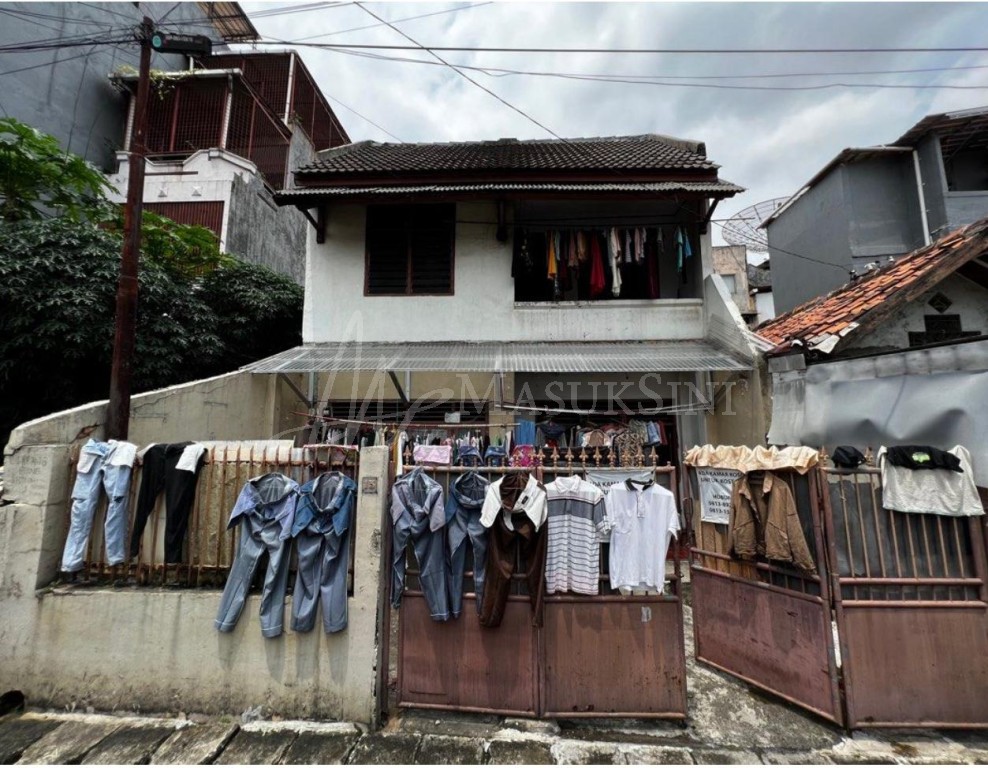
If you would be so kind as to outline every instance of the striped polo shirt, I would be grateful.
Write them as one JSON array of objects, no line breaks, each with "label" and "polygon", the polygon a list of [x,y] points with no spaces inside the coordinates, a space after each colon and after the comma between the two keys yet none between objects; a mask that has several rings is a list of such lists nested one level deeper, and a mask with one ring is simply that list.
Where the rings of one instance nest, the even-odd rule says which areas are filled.
[{"label": "striped polo shirt", "polygon": [[596,486],[575,475],[560,478],[546,485],[548,516],[548,532],[546,574],[546,594],[565,592],[594,595],[599,593],[599,549],[601,537],[606,530],[606,518],[603,492]]}]

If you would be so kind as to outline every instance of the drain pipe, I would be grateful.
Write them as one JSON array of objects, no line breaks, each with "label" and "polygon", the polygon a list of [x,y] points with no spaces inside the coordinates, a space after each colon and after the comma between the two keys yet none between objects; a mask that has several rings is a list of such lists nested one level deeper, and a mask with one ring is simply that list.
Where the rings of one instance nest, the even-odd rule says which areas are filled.
[{"label": "drain pipe", "polygon": [[917,150],[914,148],[912,152],[920,212],[924,246],[929,246],[931,242],[927,212],[920,163]]}]

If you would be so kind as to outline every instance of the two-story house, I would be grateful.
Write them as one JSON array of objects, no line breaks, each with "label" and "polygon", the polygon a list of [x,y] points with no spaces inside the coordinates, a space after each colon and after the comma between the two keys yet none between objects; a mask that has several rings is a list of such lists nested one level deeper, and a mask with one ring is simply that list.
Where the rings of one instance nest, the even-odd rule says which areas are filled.
[{"label": "two-story house", "polygon": [[780,314],[842,285],[852,276],[862,274],[880,264],[930,243],[946,233],[988,215],[988,106],[975,109],[927,116],[890,145],[844,149],[762,224],[767,233],[772,268],[775,308]]},{"label": "two-story house", "polygon": [[248,367],[256,373],[308,373],[314,409],[339,419],[435,422],[499,435],[524,421],[549,422],[568,431],[641,417],[661,423],[665,437],[662,458],[676,461],[681,447],[712,440],[761,443],[761,390],[745,325],[721,279],[713,274],[709,222],[717,202],[743,190],[721,178],[701,143],[654,135],[625,137],[406,144],[362,142],[325,151],[295,174],[296,187],[277,194],[279,204],[299,207],[310,219],[303,332],[304,345]]}]

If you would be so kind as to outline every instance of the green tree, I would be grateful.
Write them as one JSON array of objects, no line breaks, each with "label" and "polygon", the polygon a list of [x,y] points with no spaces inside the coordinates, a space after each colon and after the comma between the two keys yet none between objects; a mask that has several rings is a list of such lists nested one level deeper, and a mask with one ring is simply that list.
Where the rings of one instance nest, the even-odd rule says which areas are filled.
[{"label": "green tree", "polygon": [[112,189],[105,177],[79,156],[63,151],[54,137],[43,133],[15,119],[9,117],[0,119],[0,219],[9,222],[42,218],[46,211],[76,220],[83,218],[102,217],[106,212],[106,193]]},{"label": "green tree", "polygon": [[[0,431],[0,446],[5,444],[13,427],[31,418],[107,397],[114,331],[115,301],[122,243],[122,215],[106,201],[107,182],[79,158],[61,152],[55,140],[15,121],[0,120]],[[294,282],[265,268],[243,263],[220,251],[214,233],[202,227],[182,225],[152,213],[143,214],[133,391],[140,392],[222,373],[300,342],[303,291]]]}]

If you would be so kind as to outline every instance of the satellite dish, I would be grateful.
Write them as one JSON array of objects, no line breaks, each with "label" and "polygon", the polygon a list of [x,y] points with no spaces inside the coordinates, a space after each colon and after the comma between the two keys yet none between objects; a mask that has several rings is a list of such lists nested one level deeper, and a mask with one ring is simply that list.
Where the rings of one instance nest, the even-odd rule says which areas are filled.
[{"label": "satellite dish", "polygon": [[762,222],[786,202],[790,197],[781,197],[764,201],[748,207],[734,214],[722,225],[722,237],[729,245],[744,246],[751,252],[768,252],[767,231],[758,228]]}]

